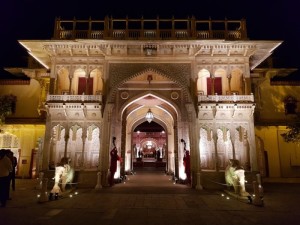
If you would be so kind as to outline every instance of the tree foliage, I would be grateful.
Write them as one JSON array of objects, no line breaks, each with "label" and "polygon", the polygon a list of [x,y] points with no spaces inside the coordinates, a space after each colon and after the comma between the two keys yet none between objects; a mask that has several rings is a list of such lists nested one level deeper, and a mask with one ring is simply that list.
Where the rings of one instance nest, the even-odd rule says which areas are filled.
[{"label": "tree foliage", "polygon": [[17,96],[11,95],[2,95],[4,96],[0,96],[0,124],[3,123],[4,123],[5,117],[11,114],[15,111],[16,97]]},{"label": "tree foliage", "polygon": [[286,142],[291,143],[295,143],[300,144],[300,120],[298,120],[298,121],[291,125],[287,126],[288,131],[285,133],[281,134],[281,135]]}]

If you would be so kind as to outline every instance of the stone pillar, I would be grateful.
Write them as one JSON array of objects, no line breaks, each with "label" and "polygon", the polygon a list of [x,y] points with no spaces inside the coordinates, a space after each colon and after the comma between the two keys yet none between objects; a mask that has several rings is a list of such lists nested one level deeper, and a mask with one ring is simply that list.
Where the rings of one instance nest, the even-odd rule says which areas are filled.
[{"label": "stone pillar", "polygon": [[102,140],[101,143],[101,152],[99,152],[99,164],[98,169],[100,173],[102,186],[109,186],[108,181],[109,158],[110,147],[111,139],[112,141],[111,134],[111,124],[112,110],[114,105],[107,103],[103,115],[103,124],[101,128],[102,128],[100,133],[101,137],[100,140]]},{"label": "stone pillar", "polygon": [[218,139],[217,130],[215,127],[213,134],[213,139],[215,147],[215,169],[217,173],[219,170],[218,154],[218,147],[217,143]]},{"label": "stone pillar", "polygon": [[126,147],[126,119],[125,114],[124,112],[122,119],[121,136],[121,147],[120,151],[121,157],[123,160],[123,162],[119,165],[121,166],[120,171],[120,175],[123,176],[125,175],[125,163]]},{"label": "stone pillar", "polygon": [[64,153],[64,157],[67,157],[67,153],[68,149],[67,147],[69,138],[69,131],[67,127],[66,126],[65,130],[66,128],[65,133],[66,131],[65,136],[65,146]]},{"label": "stone pillar", "polygon": [[73,76],[70,75],[69,78],[69,95],[73,94],[72,93],[72,86]]},{"label": "stone pillar", "polygon": [[179,170],[178,165],[179,167],[178,156],[178,134],[177,119],[174,123],[174,159],[175,165],[175,169],[174,173],[175,172],[174,176],[178,179],[179,179]]},{"label": "stone pillar", "polygon": [[[200,144],[200,129],[199,125],[197,121],[193,121],[192,123],[193,129],[190,131],[194,133],[190,134],[195,136],[193,138],[194,147],[196,158],[195,178],[193,182],[193,185],[195,185],[195,188],[200,190],[204,189],[203,188],[201,180],[201,160],[200,153],[201,149],[199,148]],[[197,120],[197,118],[195,115],[195,120]]]},{"label": "stone pillar", "polygon": [[212,77],[211,80],[211,95],[214,95],[215,93],[215,83],[214,85],[215,81],[215,77]]},{"label": "stone pillar", "polygon": [[82,134],[82,144],[83,142],[82,149],[82,155],[81,166],[81,170],[84,170],[85,166],[85,159],[84,154],[85,156],[84,152],[85,154],[85,146],[87,135],[86,136],[86,131],[87,130],[83,129]]},{"label": "stone pillar", "polygon": [[51,118],[49,114],[47,114],[46,125],[45,137],[43,149],[42,158],[42,170],[48,170],[49,166],[49,159],[51,143],[51,133],[52,129],[51,122]]},{"label": "stone pillar", "polygon": [[226,78],[228,78],[228,87],[229,93],[231,96],[231,75],[230,75]]},{"label": "stone pillar", "polygon": [[250,161],[251,171],[255,171],[259,172],[258,163],[258,161],[256,149],[255,136],[254,119],[253,115],[254,111],[255,105],[253,104],[249,117],[249,130],[247,134],[248,134],[248,138],[247,139],[249,143],[248,143],[250,150],[249,148],[250,156]]},{"label": "stone pillar", "polygon": [[55,165],[56,153],[56,139],[55,141],[54,137],[52,137],[50,143],[50,153],[49,164]]}]

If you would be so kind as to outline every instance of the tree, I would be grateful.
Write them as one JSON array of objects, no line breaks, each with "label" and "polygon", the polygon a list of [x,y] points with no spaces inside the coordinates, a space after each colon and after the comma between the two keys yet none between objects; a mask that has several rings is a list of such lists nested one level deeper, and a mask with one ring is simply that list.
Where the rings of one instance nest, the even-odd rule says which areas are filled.
[{"label": "tree", "polygon": [[291,143],[295,143],[300,144],[300,117],[298,114],[298,118],[297,121],[292,124],[288,125],[287,128],[288,129],[290,129],[285,133],[281,134],[281,135],[286,142]]},{"label": "tree", "polygon": [[2,95],[4,96],[0,96],[0,124],[1,124],[5,122],[5,117],[13,113],[14,113],[16,104],[16,96],[12,95]]}]

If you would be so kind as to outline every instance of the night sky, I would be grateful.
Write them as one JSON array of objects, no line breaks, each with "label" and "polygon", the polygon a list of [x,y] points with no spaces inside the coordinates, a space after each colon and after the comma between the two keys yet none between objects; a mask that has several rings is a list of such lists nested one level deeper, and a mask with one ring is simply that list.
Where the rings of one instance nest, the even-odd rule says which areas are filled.
[{"label": "night sky", "polygon": [[[46,40],[52,38],[54,26],[54,21],[56,17],[61,17],[61,19],[70,19],[74,18],[81,19],[104,19],[105,16],[111,16],[117,18],[140,18],[142,17],[150,19],[158,17],[163,18],[185,18],[194,16],[198,19],[231,19],[238,20],[245,18],[247,23],[248,37],[251,40],[280,40],[285,41],[275,51],[273,55],[275,59],[275,66],[283,68],[300,68],[300,58],[298,55],[300,51],[300,12],[297,0],[231,0],[202,0],[184,1],[172,0],[132,1],[126,0],[120,1],[86,0],[82,1],[78,0],[71,1],[67,0],[1,0],[0,5],[0,28],[2,49],[0,55],[0,68],[11,67],[25,67],[27,54],[23,48],[18,44],[17,40]],[[168,6],[168,2],[172,2]]]}]

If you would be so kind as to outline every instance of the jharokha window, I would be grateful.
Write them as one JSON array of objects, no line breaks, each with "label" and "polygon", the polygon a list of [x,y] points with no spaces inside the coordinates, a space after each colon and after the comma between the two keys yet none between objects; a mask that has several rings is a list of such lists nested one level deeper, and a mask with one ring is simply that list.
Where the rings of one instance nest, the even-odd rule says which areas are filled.
[{"label": "jharokha window", "polygon": [[297,101],[294,97],[290,96],[288,96],[284,99],[285,113],[286,114],[296,114],[297,105]]}]

